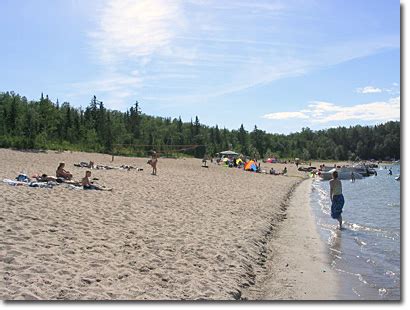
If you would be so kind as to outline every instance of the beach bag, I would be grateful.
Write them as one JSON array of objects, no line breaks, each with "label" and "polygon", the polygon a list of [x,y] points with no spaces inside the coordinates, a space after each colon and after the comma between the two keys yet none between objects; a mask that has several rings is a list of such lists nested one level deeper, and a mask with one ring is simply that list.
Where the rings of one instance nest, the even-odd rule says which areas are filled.
[{"label": "beach bag", "polygon": [[22,182],[29,182],[29,179],[27,175],[23,174],[19,174],[16,178],[17,181]]}]

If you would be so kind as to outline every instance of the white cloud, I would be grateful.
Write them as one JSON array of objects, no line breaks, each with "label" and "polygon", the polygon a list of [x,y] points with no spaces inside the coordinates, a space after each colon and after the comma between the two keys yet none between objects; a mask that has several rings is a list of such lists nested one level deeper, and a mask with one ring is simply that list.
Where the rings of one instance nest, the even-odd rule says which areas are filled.
[{"label": "white cloud", "polygon": [[375,87],[371,86],[367,86],[362,88],[357,88],[356,91],[358,93],[366,94],[369,93],[378,93],[382,92],[382,89]]},{"label": "white cloud", "polygon": [[[94,31],[89,31],[92,55],[107,73],[101,75],[100,80],[81,83],[110,92],[114,92],[113,97],[120,98],[125,91],[135,93],[137,87],[157,87],[155,97],[171,102],[178,98],[186,99],[186,104],[238,92],[284,78],[303,75],[310,71],[372,54],[387,48],[399,46],[399,36],[390,36],[365,39],[361,38],[349,42],[337,41],[324,45],[314,43],[300,44],[298,40],[288,40],[287,37],[279,40],[272,40],[272,34],[282,24],[276,17],[279,12],[290,13],[297,7],[298,1],[290,5],[288,1],[273,0],[250,3],[246,0],[227,2],[211,0],[107,0],[98,14],[97,27]],[[123,72],[137,72],[138,83],[127,82],[131,74]],[[176,82],[188,87],[170,94],[167,89],[177,89]],[[222,18],[223,9],[235,12],[226,18]],[[233,18],[240,12],[247,15],[247,19]],[[269,27],[257,28],[261,18]],[[254,11],[258,16],[251,16]],[[190,70],[196,70],[194,75]],[[144,95],[151,95],[148,91]]]},{"label": "white cloud", "polygon": [[301,119],[305,119],[309,118],[309,116],[302,112],[278,112],[276,113],[272,113],[264,115],[263,118],[272,120],[295,119],[293,118]]},{"label": "white cloud", "polygon": [[320,101],[311,101],[307,108],[300,111],[292,112],[280,112],[263,115],[262,118],[275,120],[284,119],[308,119],[312,123],[326,123],[352,120],[375,121],[381,121],[400,120],[400,97],[395,97],[385,101],[368,103],[351,106],[343,106],[332,103]]},{"label": "white cloud", "polygon": [[[88,33],[92,39],[93,47],[98,56],[102,62],[110,64],[120,61],[125,58],[149,56],[168,46],[176,35],[184,26],[184,20],[181,5],[179,0],[142,0],[138,1],[130,0],[109,0],[101,11],[99,18],[98,29],[94,32]],[[142,61],[148,61],[142,57]]]}]

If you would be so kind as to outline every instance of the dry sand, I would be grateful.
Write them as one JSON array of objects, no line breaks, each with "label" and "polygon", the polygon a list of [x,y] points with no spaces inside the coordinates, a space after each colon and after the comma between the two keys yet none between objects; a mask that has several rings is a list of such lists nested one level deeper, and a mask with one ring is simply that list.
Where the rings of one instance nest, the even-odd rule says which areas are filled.
[{"label": "dry sand", "polygon": [[[1,227],[0,266],[2,273],[0,296],[3,300],[39,299],[44,300],[187,300],[205,299],[209,300],[250,299],[321,299],[334,297],[336,284],[315,230],[312,216],[306,203],[306,197],[310,189],[308,182],[302,182],[303,187],[296,187],[306,175],[297,171],[295,165],[288,165],[289,176],[276,176],[252,173],[211,164],[209,168],[201,168],[201,159],[159,159],[157,176],[153,176],[145,158],[116,157],[114,163],[108,155],[87,153],[65,152],[33,153],[0,149],[0,181],[6,178],[14,179],[24,169],[28,174],[43,173],[53,175],[59,162],[64,162],[77,180],[84,176],[86,168],[73,167],[74,163],[92,160],[96,163],[117,166],[124,164],[145,168],[143,171],[107,170],[91,170],[99,184],[114,188],[113,192],[75,190],[62,185],[50,189],[0,184]],[[262,164],[262,168],[284,168],[283,164]]]}]

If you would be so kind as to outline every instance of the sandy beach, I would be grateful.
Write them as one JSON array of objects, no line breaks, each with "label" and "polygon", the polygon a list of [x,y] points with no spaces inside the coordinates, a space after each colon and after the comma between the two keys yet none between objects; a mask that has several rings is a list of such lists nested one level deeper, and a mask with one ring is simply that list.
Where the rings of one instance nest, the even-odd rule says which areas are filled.
[{"label": "sandy beach", "polygon": [[[92,170],[92,178],[97,178],[96,183],[113,188],[113,192],[77,190],[62,184],[51,188],[31,188],[27,186],[11,186],[5,183],[0,184],[1,227],[0,264],[3,276],[0,294],[2,300],[204,300],[266,299],[271,300],[336,299],[337,280],[316,230],[314,219],[309,209],[310,180],[292,164],[287,165],[289,176],[275,176],[222,167],[208,162],[209,168],[202,168],[200,159],[159,159],[157,176],[153,176],[146,158],[117,157],[111,163],[111,156],[101,154],[52,151],[37,153],[0,149],[0,179],[13,179],[23,170],[30,176],[39,173],[54,175],[58,162],[64,162],[76,180],[80,180],[87,169],[73,166],[83,160],[118,167],[124,163],[144,170]],[[284,164],[262,164],[262,169],[283,169]]]}]

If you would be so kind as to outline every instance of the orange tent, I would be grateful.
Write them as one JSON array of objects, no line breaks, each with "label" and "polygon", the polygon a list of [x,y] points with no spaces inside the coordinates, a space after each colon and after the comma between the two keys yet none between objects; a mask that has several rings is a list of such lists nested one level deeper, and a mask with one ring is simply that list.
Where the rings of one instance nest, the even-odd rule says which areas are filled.
[{"label": "orange tent", "polygon": [[257,171],[257,167],[254,161],[252,160],[250,160],[250,161],[246,163],[244,168],[246,169],[244,170],[251,171]]}]

